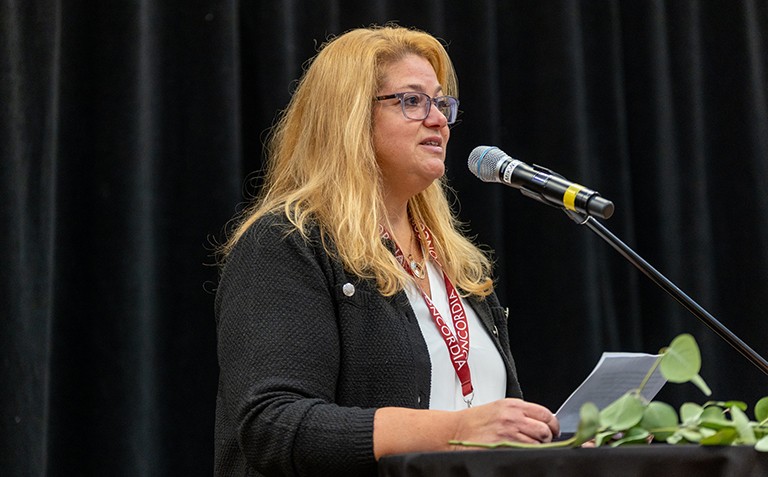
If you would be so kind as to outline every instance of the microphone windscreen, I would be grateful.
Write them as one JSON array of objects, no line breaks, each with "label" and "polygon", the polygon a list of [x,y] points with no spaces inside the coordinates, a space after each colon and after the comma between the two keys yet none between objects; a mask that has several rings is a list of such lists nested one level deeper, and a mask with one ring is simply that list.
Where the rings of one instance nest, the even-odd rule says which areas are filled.
[{"label": "microphone windscreen", "polygon": [[508,156],[502,151],[496,147],[492,146],[477,146],[470,154],[468,160],[468,168],[474,175],[483,181],[488,182],[500,182],[497,172],[498,164],[500,160]]}]

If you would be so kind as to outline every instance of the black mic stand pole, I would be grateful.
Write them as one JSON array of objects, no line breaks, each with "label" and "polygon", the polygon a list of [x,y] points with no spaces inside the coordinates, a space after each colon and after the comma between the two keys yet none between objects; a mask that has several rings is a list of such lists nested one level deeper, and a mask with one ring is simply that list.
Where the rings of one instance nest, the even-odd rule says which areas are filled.
[{"label": "black mic stand pole", "polygon": [[585,225],[615,249],[632,264],[668,293],[693,314],[702,321],[711,329],[763,372],[768,375],[768,362],[716,319],[702,307],[682,291],[674,284],[613,234],[605,226],[589,215],[584,215],[567,209],[563,209],[570,218],[580,225]]}]

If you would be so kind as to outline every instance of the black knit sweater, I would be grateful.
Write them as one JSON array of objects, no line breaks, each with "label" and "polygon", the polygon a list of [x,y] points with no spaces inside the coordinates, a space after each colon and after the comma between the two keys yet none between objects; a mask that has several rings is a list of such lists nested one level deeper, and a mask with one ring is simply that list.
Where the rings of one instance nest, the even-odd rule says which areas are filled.
[{"label": "black knit sweater", "polygon": [[[382,297],[371,280],[363,280],[346,272],[340,262],[325,253],[317,228],[312,231],[309,243],[289,227],[284,217],[267,216],[257,221],[238,242],[225,264],[216,297],[216,315],[220,372],[215,431],[215,463],[217,475],[324,475],[376,475],[376,465],[373,453],[373,417],[376,408],[388,406],[429,408],[431,366],[428,352],[413,311],[403,291],[392,297]],[[520,398],[521,394],[508,342],[506,318],[494,294],[484,300],[468,299],[496,343],[507,367],[507,395]]]}]

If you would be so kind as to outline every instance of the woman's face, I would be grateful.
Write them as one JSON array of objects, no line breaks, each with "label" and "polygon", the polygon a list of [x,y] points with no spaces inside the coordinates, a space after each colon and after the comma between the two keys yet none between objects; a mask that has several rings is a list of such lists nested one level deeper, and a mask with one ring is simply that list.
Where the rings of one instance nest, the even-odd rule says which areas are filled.
[{"label": "woman's face", "polygon": [[[442,177],[445,171],[445,155],[450,133],[446,118],[433,104],[428,115],[423,121],[405,118],[399,98],[378,100],[373,113],[373,145],[382,175],[385,195],[385,199],[390,203],[402,205],[411,197],[425,189],[436,179]],[[424,92],[432,98],[443,95],[442,88],[430,63],[420,56],[410,55],[384,68],[384,82],[377,96],[387,95],[404,92]]]}]

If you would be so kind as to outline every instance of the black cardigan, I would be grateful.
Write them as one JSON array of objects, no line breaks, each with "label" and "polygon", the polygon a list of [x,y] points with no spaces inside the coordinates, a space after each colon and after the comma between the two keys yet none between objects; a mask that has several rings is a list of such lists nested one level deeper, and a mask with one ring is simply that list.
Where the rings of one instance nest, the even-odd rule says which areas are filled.
[{"label": "black cardigan", "polygon": [[[404,291],[387,298],[378,293],[374,282],[347,273],[340,262],[325,253],[317,228],[312,229],[309,243],[289,227],[285,217],[268,216],[260,219],[243,235],[228,258],[219,285],[215,303],[220,373],[216,408],[215,461],[217,475],[376,475],[376,465],[373,453],[373,417],[376,408],[388,406],[429,408],[431,366],[427,349],[416,318]],[[494,294],[482,300],[467,299],[496,343],[507,369],[507,396],[522,397],[510,349],[505,315]]]}]

